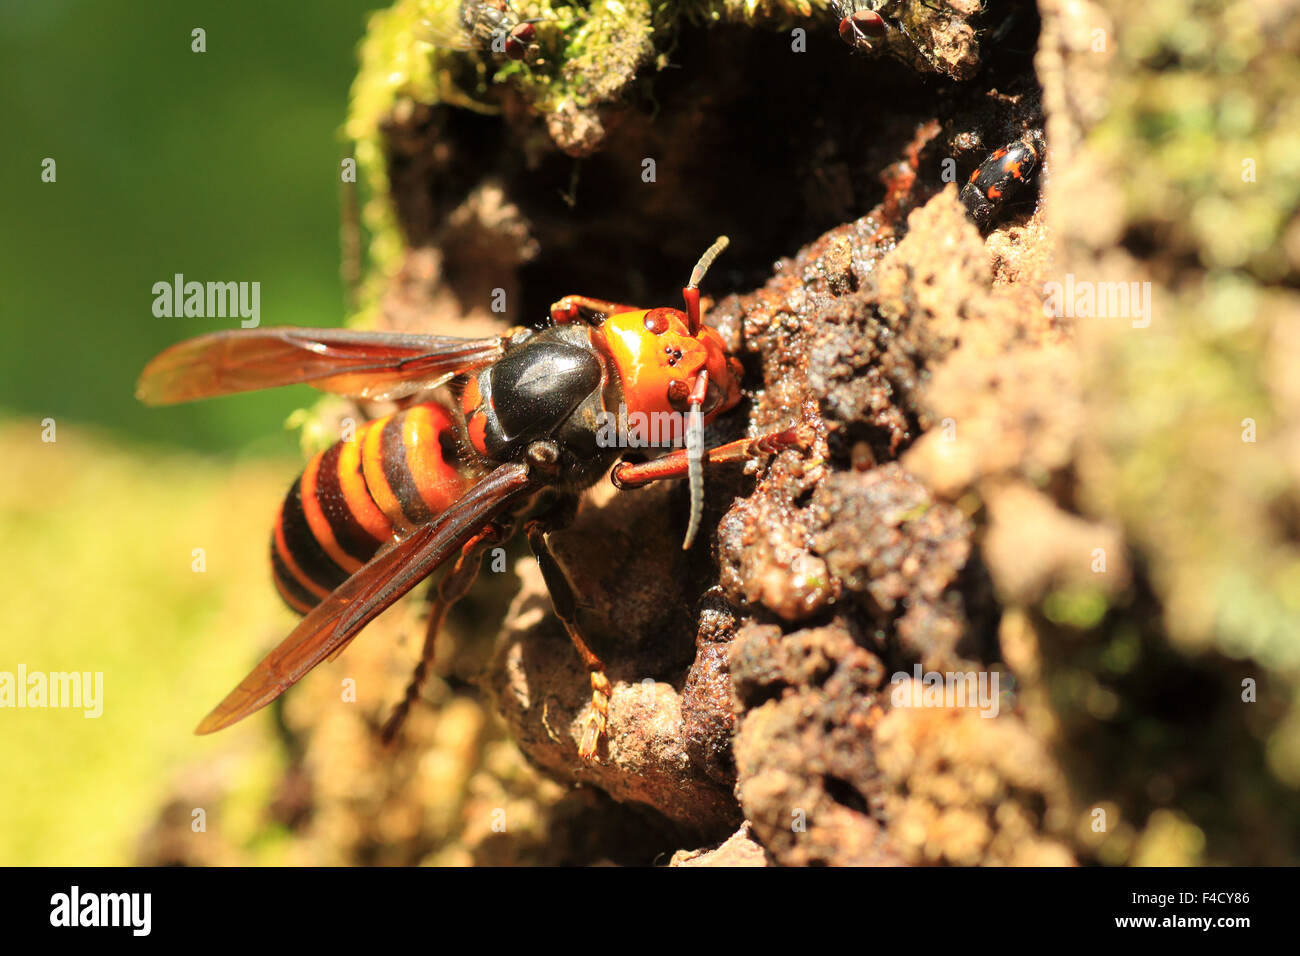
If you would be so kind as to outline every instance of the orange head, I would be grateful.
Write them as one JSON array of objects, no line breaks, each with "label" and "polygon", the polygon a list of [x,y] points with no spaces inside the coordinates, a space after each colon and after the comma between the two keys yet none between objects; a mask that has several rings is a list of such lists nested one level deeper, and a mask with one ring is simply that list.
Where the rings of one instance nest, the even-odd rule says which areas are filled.
[{"label": "orange head", "polygon": [[739,382],[742,370],[738,361],[727,354],[721,335],[701,323],[699,283],[715,258],[730,242],[723,235],[700,257],[683,292],[686,311],[668,308],[623,312],[609,316],[599,331],[606,351],[620,377],[628,414],[686,413],[685,433],[691,508],[683,549],[691,547],[703,513],[703,424],[737,405],[741,397]]},{"label": "orange head", "polygon": [[609,354],[621,380],[628,413],[687,412],[689,399],[702,370],[707,372],[707,388],[701,408],[706,422],[736,406],[741,398],[740,384],[741,368],[738,360],[728,355],[721,336],[711,328],[702,325],[692,336],[687,313],[674,308],[657,308],[616,314],[608,317],[601,328]]}]

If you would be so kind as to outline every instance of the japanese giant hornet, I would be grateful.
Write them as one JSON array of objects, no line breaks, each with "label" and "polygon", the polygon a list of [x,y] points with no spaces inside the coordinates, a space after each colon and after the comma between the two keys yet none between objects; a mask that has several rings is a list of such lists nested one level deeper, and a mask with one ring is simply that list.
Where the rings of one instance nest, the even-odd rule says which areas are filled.
[{"label": "japanese giant hornet", "polygon": [[541,19],[521,20],[509,5],[508,0],[462,0],[459,7],[459,29],[428,18],[422,20],[420,30],[424,37],[433,45],[459,50],[475,49],[484,52],[504,55],[513,60],[524,60],[536,51],[536,25]]},{"label": "japanese giant hornet", "polygon": [[[560,619],[590,674],[593,704],[578,748],[582,759],[593,759],[604,729],[611,689],[602,663],[578,630],[573,587],[548,546],[547,533],[573,515],[579,494],[608,471],[618,487],[634,487],[665,479],[689,479],[691,511],[684,547],[691,546],[702,512],[702,456],[712,463],[741,461],[797,444],[793,429],[703,451],[703,426],[741,402],[740,366],[716,331],[701,322],[699,282],[727,241],[723,236],[701,258],[683,291],[686,309],[643,309],[579,295],[566,296],[551,306],[549,327],[478,339],[362,331],[285,328],[216,332],[171,346],[151,361],[141,375],[136,396],[149,404],[166,404],[295,383],[361,399],[405,402],[398,411],[360,426],[352,440],[339,442],[312,458],[283,501],[271,535],[272,578],[286,603],[304,617],[297,627],[196,727],[200,735],[223,729],[269,704],[318,664],[339,654],[371,620],[443,565],[456,559],[438,587],[419,663],[403,699],[383,730],[387,739],[394,735],[417,697],[433,654],[435,638],[449,607],[469,589],[485,549],[510,537],[525,508],[549,496],[551,505],[529,515],[523,525]],[[597,424],[621,404],[630,413],[686,415],[685,447],[646,462],[622,461],[618,445],[602,439]],[[448,384],[450,401],[431,400],[423,393]]]}]

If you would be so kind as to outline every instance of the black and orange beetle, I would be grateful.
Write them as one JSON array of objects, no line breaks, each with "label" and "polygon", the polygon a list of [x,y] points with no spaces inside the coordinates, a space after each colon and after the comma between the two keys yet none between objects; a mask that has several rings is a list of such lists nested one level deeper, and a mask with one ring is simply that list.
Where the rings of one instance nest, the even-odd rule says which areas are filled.
[{"label": "black and orange beetle", "polygon": [[980,230],[985,231],[998,219],[1008,202],[1017,195],[1033,176],[1044,155],[1045,147],[1038,135],[1031,134],[995,150],[974,170],[961,191],[960,198]]},{"label": "black and orange beetle", "polygon": [[[683,292],[686,309],[640,309],[575,294],[553,303],[549,327],[480,339],[341,330],[278,328],[216,332],[175,345],[151,360],[141,375],[136,395],[148,404],[166,404],[301,382],[355,398],[403,402],[400,410],[358,428],[355,435],[314,456],[285,498],[272,532],[271,559],[276,588],[304,620],[200,723],[195,732],[205,734],[227,727],[269,704],[319,663],[340,653],[372,619],[444,564],[456,560],[438,586],[420,662],[403,699],[384,728],[390,739],[416,700],[446,611],[471,585],[484,549],[509,538],[521,519],[550,593],[554,608],[589,671],[594,699],[578,753],[593,759],[604,730],[610,687],[602,664],[577,629],[573,588],[547,545],[547,532],[571,516],[579,493],[608,472],[620,488],[685,477],[691,482],[691,515],[684,547],[690,547],[702,510],[702,463],[737,462],[796,444],[793,429],[702,451],[703,426],[741,401],[739,361],[728,354],[721,335],[701,322],[699,281],[727,241],[723,236],[702,257]],[[685,447],[646,462],[625,461],[619,443],[603,440],[599,429],[620,406],[628,414],[685,416]],[[558,493],[548,509],[521,517],[543,489]],[[426,394],[445,384],[450,395],[431,401]]]}]

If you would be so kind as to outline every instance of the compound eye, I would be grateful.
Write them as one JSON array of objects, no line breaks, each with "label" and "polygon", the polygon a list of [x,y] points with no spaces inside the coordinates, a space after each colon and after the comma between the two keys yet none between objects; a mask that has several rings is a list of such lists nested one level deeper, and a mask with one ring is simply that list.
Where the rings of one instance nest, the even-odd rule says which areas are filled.
[{"label": "compound eye", "polygon": [[861,32],[870,37],[878,38],[883,36],[886,31],[884,20],[878,13],[867,11],[858,11],[852,16],[853,23]]},{"label": "compound eye", "polygon": [[653,334],[657,335],[661,335],[668,331],[669,323],[667,316],[663,314],[660,310],[652,310],[645,315],[643,322],[645,328]]}]

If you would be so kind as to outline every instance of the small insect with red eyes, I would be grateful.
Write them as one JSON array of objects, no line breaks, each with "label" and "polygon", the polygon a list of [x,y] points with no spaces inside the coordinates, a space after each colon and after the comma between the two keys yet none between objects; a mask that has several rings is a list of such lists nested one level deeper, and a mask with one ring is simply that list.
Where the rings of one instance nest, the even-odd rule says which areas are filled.
[{"label": "small insect with red eyes", "polygon": [[855,51],[872,53],[881,48],[906,63],[912,63],[903,52],[909,48],[935,69],[940,69],[931,52],[916,40],[899,18],[885,15],[901,0],[830,0],[829,5],[833,15],[839,17],[838,31],[842,40]]},{"label": "small insect with red eyes", "polygon": [[[605,726],[611,688],[603,665],[578,629],[574,588],[549,547],[547,534],[573,516],[580,493],[608,473],[620,489],[683,477],[689,481],[691,508],[683,548],[695,539],[702,511],[703,464],[741,462],[798,444],[793,428],[703,451],[703,425],[738,406],[742,368],[716,331],[702,323],[699,282],[727,241],[724,236],[703,255],[683,292],[686,309],[643,309],[573,294],[551,305],[549,327],[480,339],[342,330],[276,328],[213,333],[172,346],[150,362],[141,375],[136,395],[149,404],[165,404],[296,383],[362,399],[399,402],[399,411],[360,426],[354,436],[316,455],[290,488],[274,524],[270,549],[274,584],[303,621],[196,728],[200,734],[223,729],[267,705],[319,664],[338,655],[371,620],[443,565],[452,564],[437,588],[420,661],[404,697],[383,731],[392,738],[417,697],[433,656],[435,637],[450,606],[468,590],[485,549],[508,539],[521,522],[561,621],[590,674],[593,704],[577,750],[584,761],[595,757]],[[673,442],[680,447],[654,460],[633,462],[603,432],[612,415],[627,420],[637,415],[685,416]]]},{"label": "small insect with red eyes", "polygon": [[[840,17],[838,31],[842,40],[853,49],[868,52],[873,50],[872,41],[883,39],[890,28],[881,14],[874,9],[871,0],[830,0],[830,9],[835,16]],[[876,6],[884,6],[877,0]]]},{"label": "small insect with red eyes", "polygon": [[542,22],[540,18],[521,20],[506,0],[462,0],[459,8],[458,23],[453,25],[450,13],[441,7],[434,15],[423,17],[418,28],[420,37],[435,46],[456,50],[471,50],[505,56],[513,61],[533,60],[538,52],[536,24]]},{"label": "small insect with red eyes", "polygon": [[1044,156],[1045,146],[1037,134],[1030,134],[994,151],[973,172],[961,191],[960,198],[981,231],[986,231],[1003,213],[1008,202],[1020,193],[1035,173]]},{"label": "small insect with red eyes", "polygon": [[466,32],[480,48],[506,56],[516,61],[525,59],[531,51],[535,51],[536,25],[541,19],[521,20],[505,0],[462,0],[460,12],[462,24]]}]

